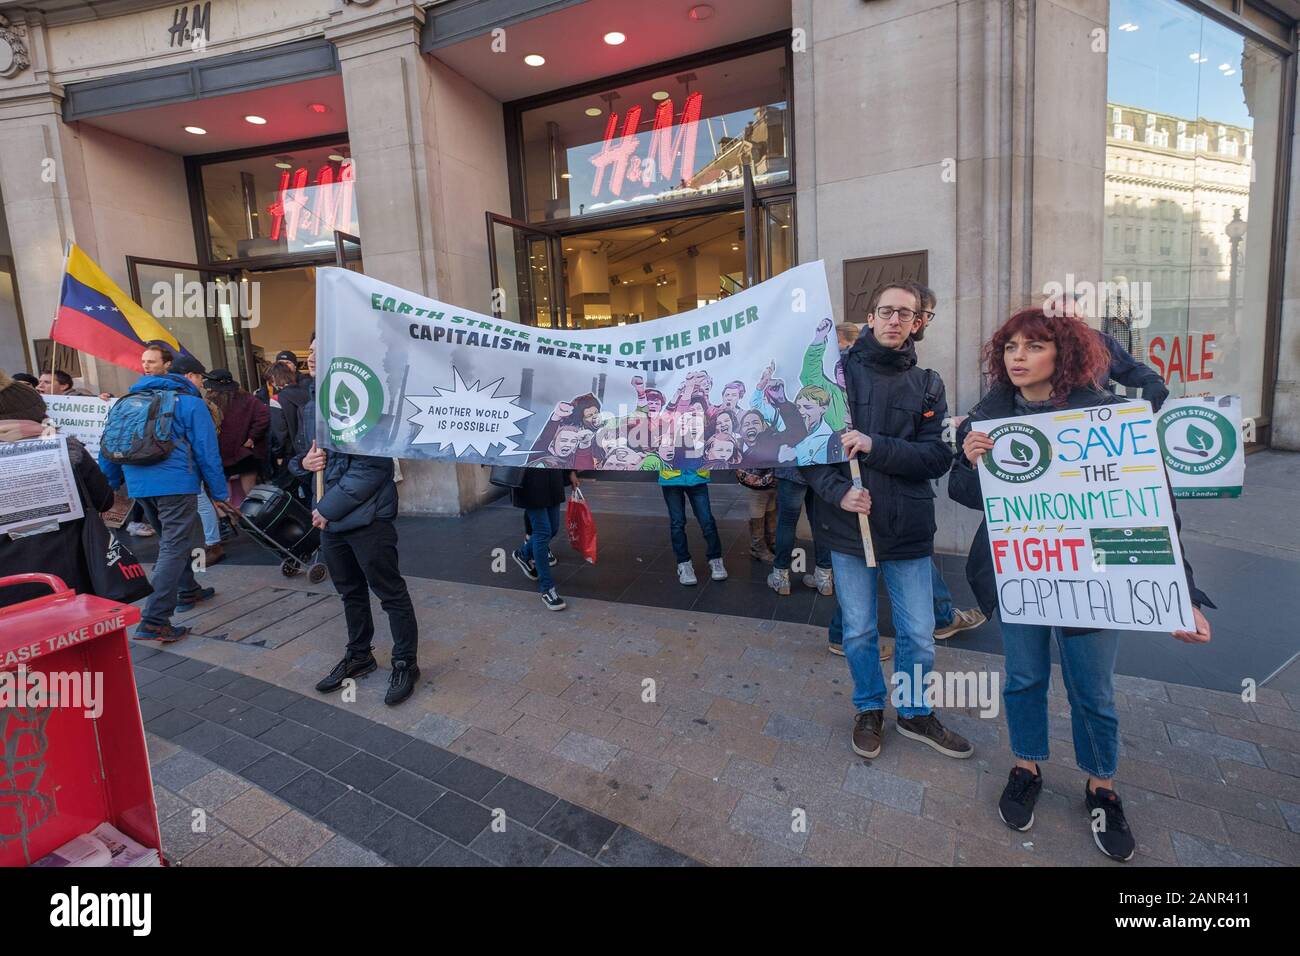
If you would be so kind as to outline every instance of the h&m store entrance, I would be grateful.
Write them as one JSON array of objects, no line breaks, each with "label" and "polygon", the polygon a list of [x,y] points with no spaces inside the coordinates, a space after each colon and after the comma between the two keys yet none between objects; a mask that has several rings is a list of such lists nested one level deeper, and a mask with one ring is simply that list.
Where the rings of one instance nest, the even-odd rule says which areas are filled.
[{"label": "h&m store entrance", "polygon": [[789,47],[783,34],[505,105],[513,214],[485,214],[495,315],[539,327],[581,329],[648,321],[708,304],[791,267],[796,262]]}]

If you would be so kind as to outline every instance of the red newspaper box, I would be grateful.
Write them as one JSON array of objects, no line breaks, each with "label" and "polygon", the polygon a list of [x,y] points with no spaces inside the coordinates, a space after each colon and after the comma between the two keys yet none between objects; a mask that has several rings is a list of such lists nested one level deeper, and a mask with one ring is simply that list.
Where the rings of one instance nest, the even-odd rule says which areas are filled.
[{"label": "red newspaper box", "polygon": [[[25,866],[106,821],[146,847],[161,849],[160,834],[140,709],[125,629],[140,620],[140,612],[131,606],[71,591],[60,578],[46,574],[24,574],[0,578],[0,587],[44,582],[53,592],[0,610],[0,866]],[[35,707],[30,692],[42,684],[60,695],[56,707],[43,700]]]}]

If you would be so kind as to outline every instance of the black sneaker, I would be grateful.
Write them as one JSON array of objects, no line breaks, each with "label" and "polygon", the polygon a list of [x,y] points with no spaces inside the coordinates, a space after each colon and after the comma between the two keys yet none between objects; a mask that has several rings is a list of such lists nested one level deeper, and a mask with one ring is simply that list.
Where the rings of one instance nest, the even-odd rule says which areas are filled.
[{"label": "black sneaker", "polygon": [[965,738],[943,726],[935,714],[930,714],[908,718],[901,715],[897,715],[896,728],[900,734],[925,743],[947,756],[957,759],[967,759],[973,754],[973,747]]},{"label": "black sneaker", "polygon": [[196,604],[212,598],[215,594],[215,588],[207,587],[188,592],[178,592],[178,599],[175,609],[176,613],[183,614],[193,610]]},{"label": "black sneaker", "polygon": [[418,680],[420,673],[418,666],[406,661],[394,661],[388,689],[385,695],[385,704],[392,706],[399,704],[408,698],[412,693]]},{"label": "black sneaker", "polygon": [[1099,849],[1110,858],[1121,861],[1131,860],[1135,850],[1135,840],[1127,823],[1120,798],[1113,790],[1102,788],[1090,790],[1085,783],[1085,805],[1089,815],[1089,821],[1094,840]]},{"label": "black sneaker", "polygon": [[880,755],[882,742],[883,710],[868,710],[860,712],[856,715],[852,736],[852,748],[857,755],[868,758],[874,758]]},{"label": "black sneaker", "polygon": [[512,557],[517,565],[530,580],[537,581],[539,576],[534,563],[532,559],[526,557],[519,551],[517,550],[512,552]]},{"label": "black sneaker", "polygon": [[1042,789],[1041,772],[1033,773],[1021,767],[1017,766],[1012,768],[1007,782],[998,804],[999,816],[1008,827],[1022,832],[1030,829],[1034,821],[1033,808]]},{"label": "black sneaker", "polygon": [[555,588],[552,588],[541,595],[542,601],[547,610],[556,611],[564,610],[567,606],[563,599],[559,597]]},{"label": "black sneaker", "polygon": [[316,690],[323,693],[331,692],[339,688],[345,679],[359,677],[374,671],[377,667],[377,663],[372,654],[368,652],[365,657],[357,658],[346,656],[330,671],[328,675],[316,684]]}]

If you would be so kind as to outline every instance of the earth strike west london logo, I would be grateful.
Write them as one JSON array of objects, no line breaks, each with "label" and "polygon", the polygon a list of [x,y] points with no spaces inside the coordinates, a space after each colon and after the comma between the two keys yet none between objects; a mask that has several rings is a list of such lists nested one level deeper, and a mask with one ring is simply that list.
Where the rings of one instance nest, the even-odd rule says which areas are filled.
[{"label": "earth strike west london logo", "polygon": [[331,441],[338,443],[355,443],[377,423],[382,412],[384,395],[382,383],[370,368],[358,360],[346,357],[336,357],[331,360],[318,395],[321,412],[327,424]]},{"label": "earth strike west london logo", "polygon": [[989,435],[994,444],[992,449],[985,454],[982,460],[991,473],[1001,480],[1010,483],[1024,483],[1032,481],[1046,473],[1052,460],[1051,444],[1046,435],[1036,428],[1017,422],[1009,422],[995,428]]}]

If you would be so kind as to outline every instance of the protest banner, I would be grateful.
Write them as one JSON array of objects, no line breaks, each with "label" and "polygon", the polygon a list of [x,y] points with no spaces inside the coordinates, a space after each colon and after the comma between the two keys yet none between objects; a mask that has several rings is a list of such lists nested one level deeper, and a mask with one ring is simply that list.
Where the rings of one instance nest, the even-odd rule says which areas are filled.
[{"label": "protest banner", "polygon": [[1157,419],[1157,430],[1174,498],[1235,498],[1241,495],[1244,479],[1245,453],[1242,432],[1241,401],[1239,396],[1200,396],[1166,400]]},{"label": "protest banner", "polygon": [[107,400],[96,397],[72,395],[55,395],[45,394],[44,398],[47,408],[47,416],[57,426],[59,433],[76,437],[86,449],[92,458],[98,459],[100,443],[106,418],[115,400]]},{"label": "protest banner", "polygon": [[988,433],[995,446],[980,459],[979,476],[1003,623],[1161,631],[1195,629],[1179,538],[1158,441],[1156,420],[1147,402],[1125,403],[973,423],[973,429]]},{"label": "protest banner", "polygon": [[69,457],[66,435],[0,443],[0,533],[19,535],[53,530],[58,523],[79,519],[84,515]]},{"label": "protest banner", "polygon": [[584,330],[533,328],[458,308],[346,270],[325,268],[317,271],[317,434],[325,448],[357,454],[590,470],[656,470],[660,467],[730,469],[843,461],[839,437],[845,427],[845,397],[823,264],[801,265],[761,284],[695,310],[649,322]]}]

